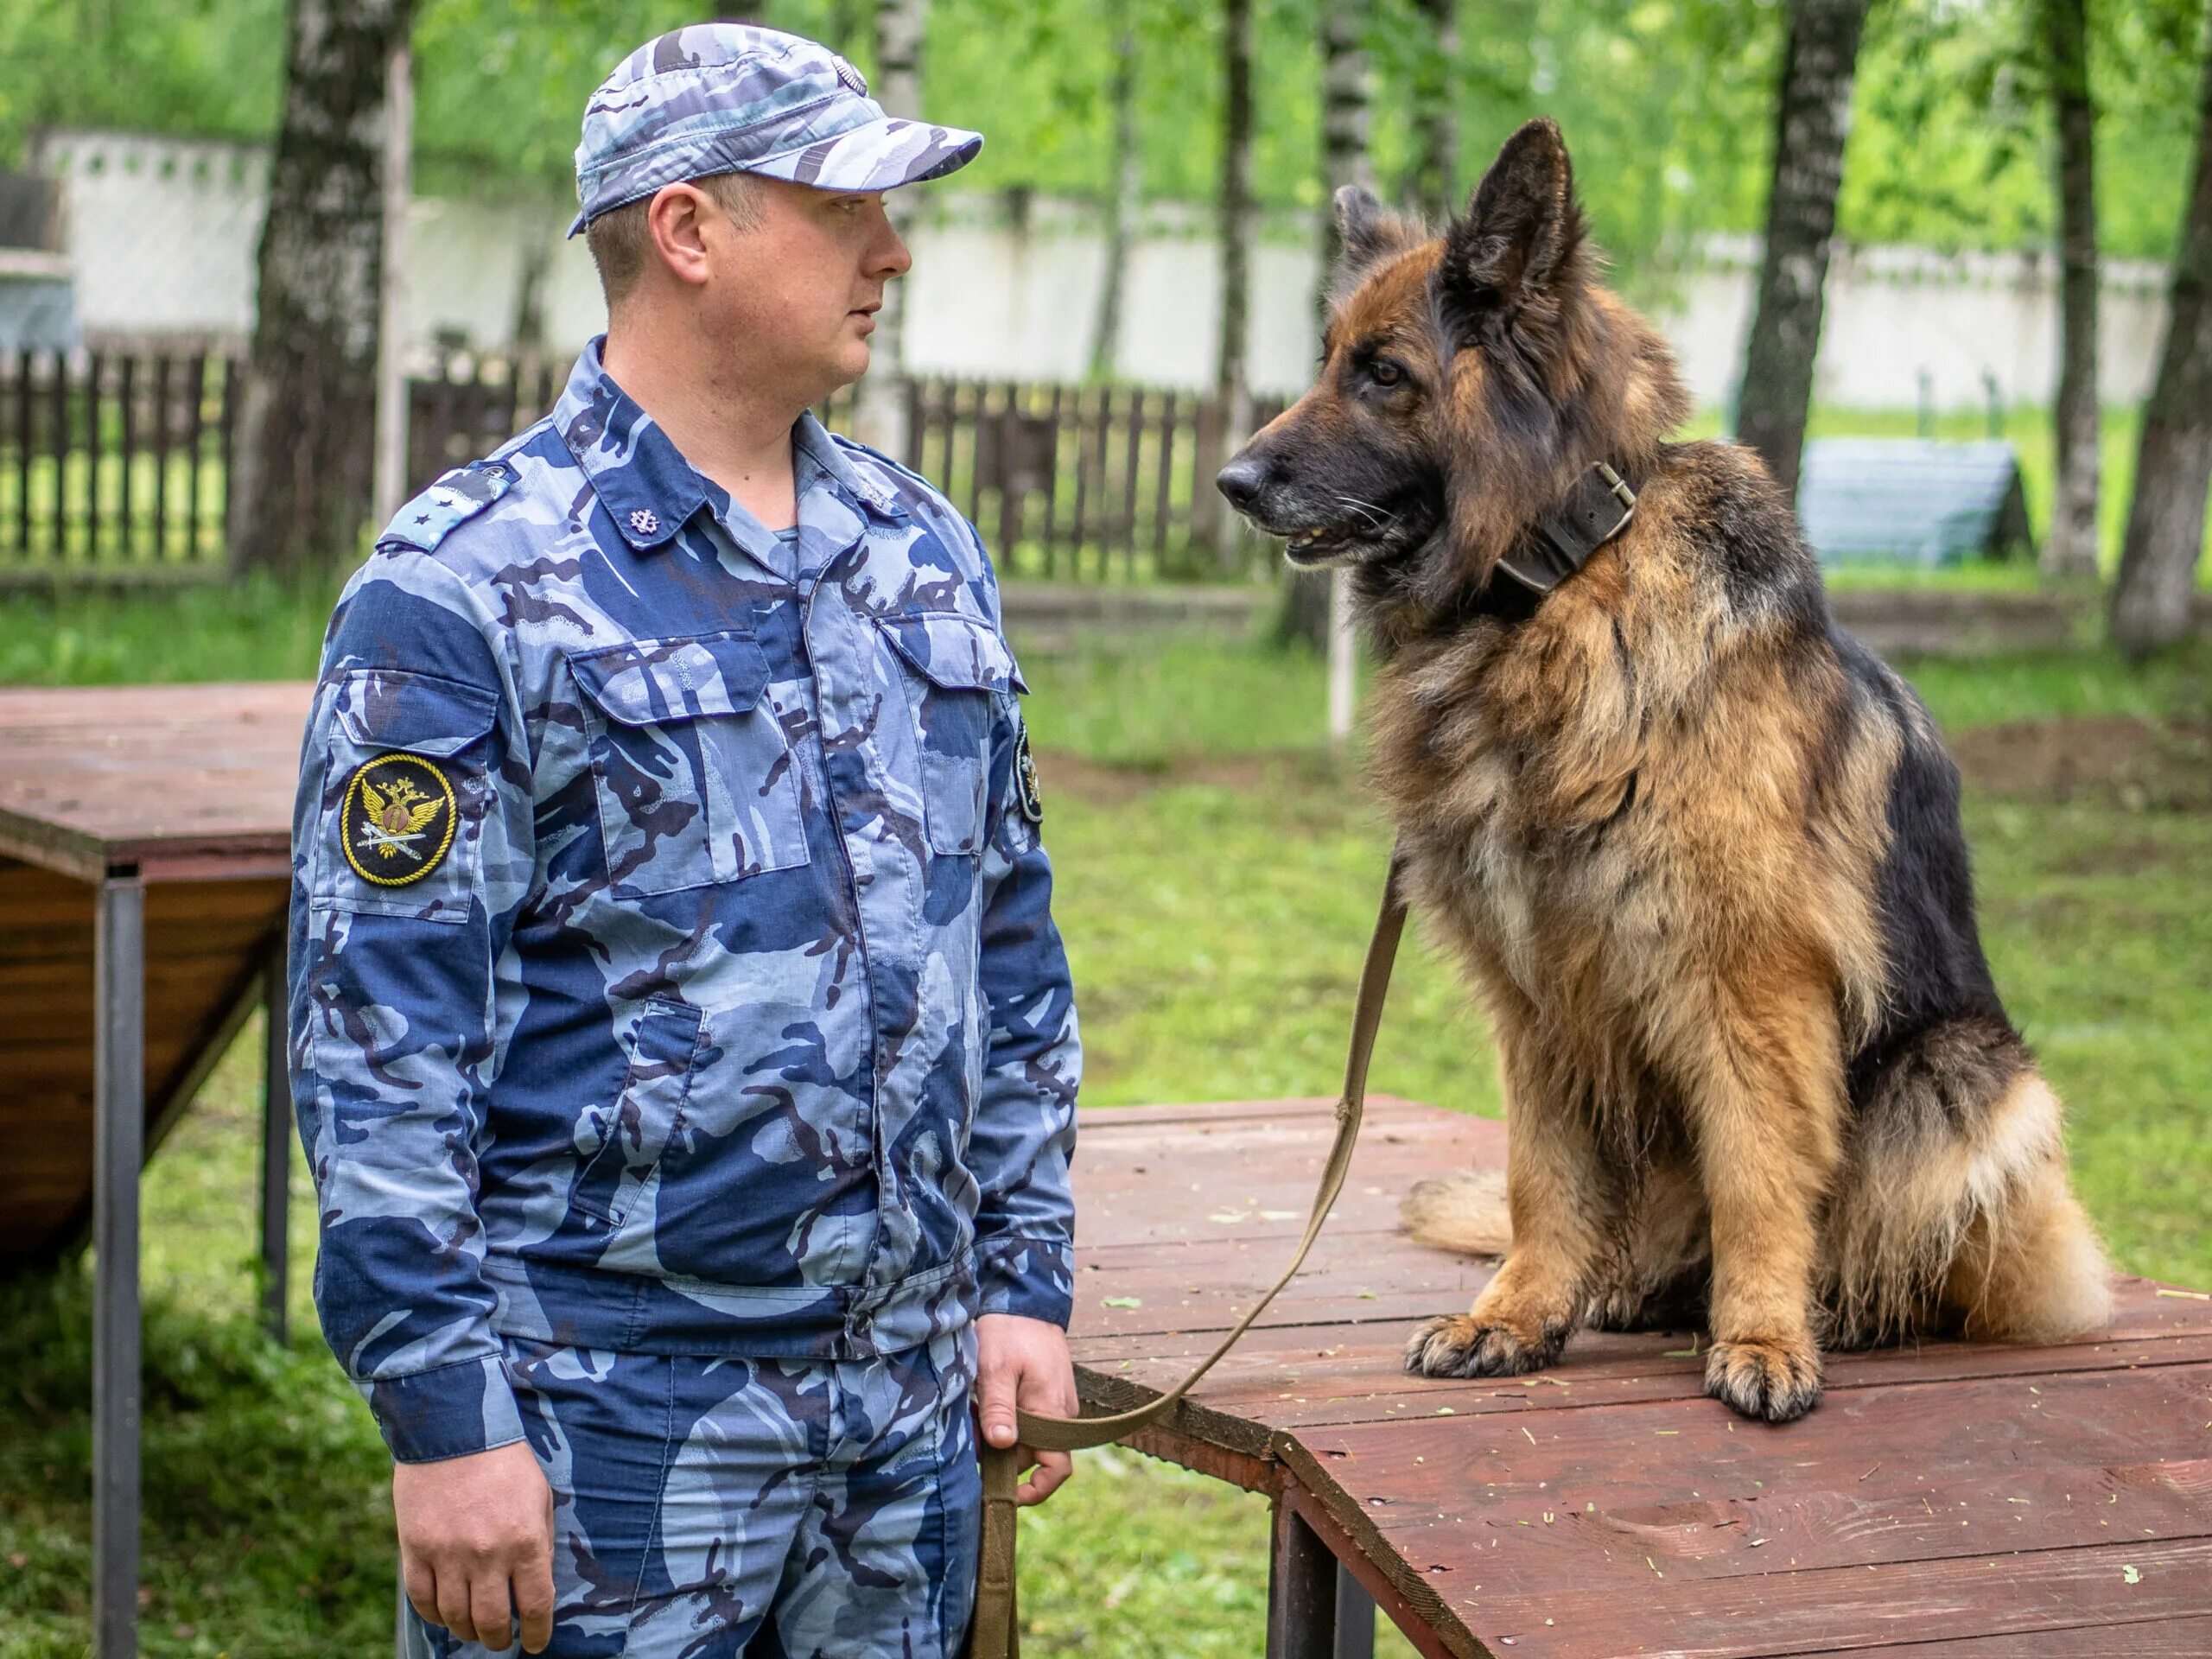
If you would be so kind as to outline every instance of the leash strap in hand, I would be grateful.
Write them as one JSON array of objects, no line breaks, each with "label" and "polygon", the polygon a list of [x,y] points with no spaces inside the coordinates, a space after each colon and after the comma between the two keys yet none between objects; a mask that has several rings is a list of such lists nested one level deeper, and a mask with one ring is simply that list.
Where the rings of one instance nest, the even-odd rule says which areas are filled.
[{"label": "leash strap in hand", "polygon": [[1016,1493],[1020,1471],[1019,1449],[1073,1451],[1104,1445],[1141,1429],[1168,1412],[1233,1346],[1296,1274],[1318,1236],[1346,1178],[1363,1116],[1370,1062],[1405,919],[1402,850],[1394,853],[1379,914],[1362,969],[1348,1053],[1344,1090],[1336,1108],[1336,1133],[1302,1237],[1284,1272],[1202,1363],[1166,1393],[1141,1407],[1110,1415],[1072,1419],[1017,1411],[1018,1446],[1001,1449],[981,1443],[984,1510],[976,1606],[969,1659],[1019,1659],[1019,1626],[1016,1600]]}]

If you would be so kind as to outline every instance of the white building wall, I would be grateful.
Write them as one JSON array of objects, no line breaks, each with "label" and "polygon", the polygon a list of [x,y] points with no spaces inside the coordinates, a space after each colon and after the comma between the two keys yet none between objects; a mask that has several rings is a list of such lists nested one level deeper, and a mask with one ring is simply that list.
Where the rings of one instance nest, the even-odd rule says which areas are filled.
[{"label": "white building wall", "polygon": [[[80,326],[92,335],[243,340],[250,328],[254,259],[266,188],[266,156],[253,147],[110,133],[60,132],[45,137],[35,162],[67,181],[67,233]],[[1924,375],[1938,407],[1980,406],[1990,375],[2005,402],[2047,402],[2055,385],[2057,323],[2053,258],[2029,254],[1942,254],[1908,247],[1844,251],[1831,270],[1816,395],[1829,404],[1873,409],[1916,407]],[[933,187],[913,232],[906,341],[909,364],[918,372],[997,378],[1075,380],[1088,367],[1104,259],[1094,219],[1077,204],[1037,200],[1014,223],[1001,201]],[[548,251],[543,306],[550,347],[565,353],[604,327],[604,308],[582,240],[564,241],[565,203],[419,199],[411,211],[408,252],[409,343],[423,357],[442,338],[494,351],[510,344],[529,241]],[[1131,249],[1116,363],[1122,376],[1145,384],[1197,388],[1211,383],[1218,318],[1218,251],[1203,210],[1167,203],[1151,212]],[[1700,404],[1725,407],[1736,391],[1757,271],[1754,238],[1710,238],[1656,313]],[[1276,220],[1256,250],[1248,360],[1255,391],[1293,394],[1308,382],[1313,364],[1316,259],[1306,225]],[[2102,392],[2110,404],[2146,396],[2164,326],[2164,271],[2152,265],[2108,265],[2101,310]]]}]

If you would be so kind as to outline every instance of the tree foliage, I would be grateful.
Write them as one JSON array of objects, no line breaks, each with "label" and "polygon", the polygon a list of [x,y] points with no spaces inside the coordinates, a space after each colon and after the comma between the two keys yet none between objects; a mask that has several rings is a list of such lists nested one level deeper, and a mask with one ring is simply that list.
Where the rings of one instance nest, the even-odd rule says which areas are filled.
[{"label": "tree foliage", "polygon": [[[1461,182],[1470,185],[1502,138],[1531,114],[1551,113],[1567,131],[1599,238],[1630,281],[1700,232],[1755,232],[1762,222],[1782,14],[1777,0],[1462,0],[1454,80]],[[2056,228],[2047,157],[2051,129],[2031,0],[1883,0],[1869,23],[1840,215],[1847,238],[1961,247],[2049,246]],[[110,125],[255,138],[274,134],[284,47],[282,0],[17,0],[0,8],[0,165],[38,124]],[[568,193],[579,116],[590,87],[637,41],[702,13],[675,0],[423,0],[417,23],[418,177],[426,191]],[[1106,198],[1113,185],[1113,9],[1092,0],[934,0],[928,55],[930,112],[984,129],[990,141],[963,188]],[[2117,159],[2100,188],[2104,250],[2117,257],[2166,258],[2173,248],[2193,135],[2200,0],[2106,0],[2091,5],[2101,151]],[[1205,204],[1219,178],[1220,7],[1211,0],[1129,0],[1139,35],[1138,120],[1146,199]],[[1318,0],[1256,0],[1255,188],[1268,209],[1319,207]],[[1374,0],[1375,173],[1390,194],[1405,194],[1414,162],[1414,95],[1429,35],[1413,0]],[[771,20],[836,45],[867,67],[867,6],[854,0],[770,0]]]}]

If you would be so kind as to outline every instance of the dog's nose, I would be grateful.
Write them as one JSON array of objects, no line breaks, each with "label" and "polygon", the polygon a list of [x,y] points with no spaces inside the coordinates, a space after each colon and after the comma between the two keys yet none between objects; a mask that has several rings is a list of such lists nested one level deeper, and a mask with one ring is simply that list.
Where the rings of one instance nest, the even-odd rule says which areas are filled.
[{"label": "dog's nose", "polygon": [[1245,454],[1232,459],[1217,474],[1216,481],[1217,488],[1235,509],[1241,512],[1249,512],[1268,475],[1266,462]]}]

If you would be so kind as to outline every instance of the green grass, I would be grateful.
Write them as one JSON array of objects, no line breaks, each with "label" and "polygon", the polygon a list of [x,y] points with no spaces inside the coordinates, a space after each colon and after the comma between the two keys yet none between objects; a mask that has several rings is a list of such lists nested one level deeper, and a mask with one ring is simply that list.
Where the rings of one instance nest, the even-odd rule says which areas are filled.
[{"label": "green grass", "polygon": [[0,593],[0,683],[95,684],[314,677],[324,632],[340,582],[290,588],[257,574],[218,583],[193,583],[168,593],[143,594],[80,588]]},{"label": "green grass", "polygon": [[[1174,638],[1027,660],[1063,923],[1079,985],[1092,1104],[1334,1092],[1354,980],[1389,839],[1357,785],[1357,760],[1319,753],[1320,668],[1299,654]],[[249,1027],[147,1174],[147,1654],[321,1656],[380,1651],[388,1637],[392,1554],[381,1442],[315,1334],[301,1271],[289,1350],[265,1344],[252,1328],[257,1031]],[[2123,1267],[2212,1287],[2212,811],[2162,807],[1988,797],[1968,799],[1987,945],[2010,1003],[2068,1102],[2078,1185]],[[1033,1655],[1211,1658],[1258,1651],[1267,1574],[1265,1503],[1130,1453],[1084,1453],[1077,1482],[1022,1524],[1027,1647]],[[82,1655],[88,1569],[87,1299],[79,1271],[0,1287],[0,1659]],[[248,590],[233,611],[193,596],[111,604],[70,657],[0,657],[15,678],[301,673],[311,666],[322,602]],[[2212,653],[2184,653],[2138,674],[2104,652],[1911,665],[1936,714],[1955,734],[2002,721],[2113,715],[2202,718],[2212,710]],[[1417,941],[1402,966],[1375,1066],[1374,1087],[1467,1111],[1496,1112],[1498,1094],[1484,1032],[1452,968]],[[296,1259],[310,1260],[313,1223],[296,1165]],[[0,618],[0,654],[22,647],[35,631]],[[1412,1649],[1388,1631],[1379,1650],[1400,1659]]]}]

